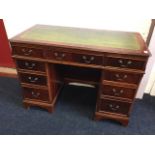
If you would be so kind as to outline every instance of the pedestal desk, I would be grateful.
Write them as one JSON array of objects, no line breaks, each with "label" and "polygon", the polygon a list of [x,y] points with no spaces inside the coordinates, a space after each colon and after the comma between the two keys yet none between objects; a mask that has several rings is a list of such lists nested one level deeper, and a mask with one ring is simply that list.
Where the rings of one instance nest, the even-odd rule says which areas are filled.
[{"label": "pedestal desk", "polygon": [[25,107],[36,106],[47,109],[49,112],[53,112],[60,91],[64,84],[67,84],[71,82],[75,82],[93,85],[98,89],[96,100],[96,109],[94,109],[94,116],[95,120],[110,119],[120,122],[124,125],[128,125],[129,118],[135,97],[137,91],[141,80],[145,71],[145,68],[150,54],[140,34],[133,32],[108,31],[102,30],[87,29],[56,26],[36,25],[31,28],[9,40],[12,47],[12,56],[15,61],[18,73],[18,76],[21,83],[23,94],[23,102]]}]

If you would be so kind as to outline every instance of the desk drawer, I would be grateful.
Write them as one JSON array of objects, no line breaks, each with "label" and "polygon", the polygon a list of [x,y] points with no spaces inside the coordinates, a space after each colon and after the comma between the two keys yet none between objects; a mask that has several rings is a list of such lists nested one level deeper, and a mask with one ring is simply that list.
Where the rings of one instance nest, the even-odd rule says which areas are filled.
[{"label": "desk drawer", "polygon": [[121,98],[132,99],[134,98],[136,90],[135,89],[127,88],[117,86],[105,85],[105,83],[102,87],[102,94],[105,95],[117,97]]},{"label": "desk drawer", "polygon": [[124,68],[128,68],[133,69],[144,70],[145,68],[146,61],[145,63],[145,61],[135,60],[130,59],[118,58],[109,57],[105,57],[105,66],[110,66]]},{"label": "desk drawer", "polygon": [[26,83],[38,85],[47,85],[47,80],[45,76],[31,74],[23,73],[18,74],[20,75],[21,82]]},{"label": "desk drawer", "polygon": [[18,68],[21,69],[32,70],[37,71],[41,71],[45,72],[45,64],[40,62],[33,61],[23,60],[16,60]]},{"label": "desk drawer", "polygon": [[116,70],[110,71],[112,70],[105,70],[104,72],[103,79],[105,80],[112,81],[121,82],[135,84],[139,84],[140,81],[142,77],[142,74],[134,73],[130,73],[120,72]]},{"label": "desk drawer", "polygon": [[27,47],[14,46],[12,47],[13,49],[13,54],[16,55],[24,56],[28,57],[43,58],[43,53],[42,49],[33,48]]},{"label": "desk drawer", "polygon": [[47,90],[36,89],[32,88],[23,87],[23,94],[24,98],[32,99],[36,100],[49,101],[49,97],[48,92]]},{"label": "desk drawer", "polygon": [[50,59],[60,61],[72,61],[72,54],[71,53],[63,52],[63,49],[62,51],[60,50],[54,50],[52,51],[46,51],[45,56],[46,59]]},{"label": "desk drawer", "polygon": [[130,111],[131,103],[114,100],[108,99],[103,99],[100,101],[99,110],[99,111],[103,112],[102,111],[114,113],[126,115],[128,115]]},{"label": "desk drawer", "polygon": [[83,54],[74,54],[73,57],[74,61],[79,63],[88,64],[102,65],[103,64],[102,60],[103,62],[102,57],[103,56],[98,56]]}]

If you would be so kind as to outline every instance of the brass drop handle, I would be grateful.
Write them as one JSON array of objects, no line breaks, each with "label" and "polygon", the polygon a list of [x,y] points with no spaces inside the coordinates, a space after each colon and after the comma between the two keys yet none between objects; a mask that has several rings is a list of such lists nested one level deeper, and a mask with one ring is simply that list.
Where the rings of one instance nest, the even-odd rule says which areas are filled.
[{"label": "brass drop handle", "polygon": [[94,62],[95,57],[93,56],[92,55],[89,59],[87,56],[82,56],[82,60],[83,59],[85,63],[90,64],[93,60]]},{"label": "brass drop handle", "polygon": [[119,110],[120,106],[118,105],[109,104],[109,108],[113,111],[115,111]]},{"label": "brass drop handle", "polygon": [[37,98],[41,95],[39,94],[41,93],[32,91],[31,93],[34,98]]},{"label": "brass drop handle", "polygon": [[133,63],[131,60],[129,60],[126,62],[121,59],[119,59],[118,62],[122,68],[123,67],[126,68],[127,67]]},{"label": "brass drop handle", "polygon": [[120,76],[122,75],[116,74],[115,73],[115,77],[116,77],[118,81],[122,81],[126,79],[127,78],[129,77],[126,75]]},{"label": "brass drop handle", "polygon": [[117,90],[114,88],[113,87],[112,91],[115,96],[119,96],[124,93],[124,90],[123,89],[119,90]]},{"label": "brass drop handle", "polygon": [[29,76],[28,78],[29,82],[34,83],[35,83],[40,79],[37,77],[33,77]]},{"label": "brass drop handle", "polygon": [[25,62],[25,67],[29,69],[34,69],[36,65],[37,64],[33,63]]},{"label": "brass drop handle", "polygon": [[32,54],[33,50],[31,49],[27,50],[24,48],[23,47],[22,51],[25,56],[28,56]]},{"label": "brass drop handle", "polygon": [[54,53],[55,58],[61,60],[66,56],[65,53],[61,53],[55,52]]}]

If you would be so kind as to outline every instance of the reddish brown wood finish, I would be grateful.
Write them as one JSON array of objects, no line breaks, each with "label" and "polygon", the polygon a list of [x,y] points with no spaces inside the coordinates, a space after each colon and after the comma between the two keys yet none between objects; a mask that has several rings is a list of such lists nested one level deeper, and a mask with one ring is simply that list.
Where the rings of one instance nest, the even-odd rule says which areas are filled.
[{"label": "reddish brown wood finish", "polygon": [[25,99],[36,100],[45,101],[49,101],[49,99],[48,90],[45,90],[33,88],[23,87],[23,91],[24,97]]},{"label": "reddish brown wood finish", "polygon": [[105,65],[107,66],[111,66],[115,67],[124,68],[135,69],[144,70],[145,66],[145,61],[141,61],[132,59],[122,58],[107,57],[105,59]]},{"label": "reddish brown wood finish", "polygon": [[109,99],[105,98],[103,99],[102,99],[99,105],[99,112],[103,112],[103,111],[112,113],[116,113],[128,116],[130,111],[131,103],[126,102],[118,100],[114,99],[116,100],[112,99],[108,98]]},{"label": "reddish brown wood finish", "polygon": [[30,70],[33,72],[34,71],[38,71],[45,72],[45,65],[46,64],[35,61],[23,60],[22,60],[17,60],[17,65],[19,69]]},{"label": "reddish brown wood finish", "polygon": [[49,112],[53,112],[60,91],[64,83],[75,82],[80,82],[97,86],[99,88],[98,93],[96,107],[95,118],[96,120],[107,119],[111,119],[119,122],[126,126],[129,121],[129,115],[131,111],[134,99],[140,83],[142,77],[145,71],[145,67],[150,53],[144,53],[147,49],[145,44],[143,40],[139,34],[135,34],[139,38],[139,42],[141,47],[141,51],[133,51],[121,49],[105,48],[101,49],[93,47],[69,46],[61,44],[40,42],[41,43],[30,41],[17,40],[18,36],[10,40],[12,45],[13,57],[16,63],[20,81],[23,88],[23,95],[24,99],[23,102],[25,107],[36,106],[47,109]]},{"label": "reddish brown wood finish", "polygon": [[87,64],[101,65],[101,67],[103,63],[103,59],[102,56],[97,56],[85,54],[74,54],[73,56],[74,62],[82,63]]},{"label": "reddish brown wood finish", "polygon": [[23,83],[27,83],[35,85],[47,85],[47,78],[44,76],[31,74],[29,73],[30,74],[24,73],[19,73],[20,79],[21,77],[21,82]]},{"label": "reddish brown wood finish", "polygon": [[120,98],[129,99],[133,100],[136,92],[136,90],[134,89],[129,88],[125,87],[121,87],[118,85],[119,86],[106,85],[105,83],[102,87],[102,91],[103,95],[108,95],[110,97]]},{"label": "reddish brown wood finish", "polygon": [[110,70],[112,69],[108,69],[104,71],[103,79],[105,80],[119,82],[125,83],[138,84],[140,82],[142,75],[143,74],[136,73],[138,72],[134,73],[132,72],[128,72],[125,70],[120,71],[115,69]]},{"label": "reddish brown wood finish", "polygon": [[27,57],[36,57],[34,58],[38,57],[36,58],[42,58],[43,56],[43,51],[41,49],[37,48],[31,48],[26,46],[22,47],[20,46],[16,46],[14,47],[13,48],[13,52],[15,55],[19,55]]}]

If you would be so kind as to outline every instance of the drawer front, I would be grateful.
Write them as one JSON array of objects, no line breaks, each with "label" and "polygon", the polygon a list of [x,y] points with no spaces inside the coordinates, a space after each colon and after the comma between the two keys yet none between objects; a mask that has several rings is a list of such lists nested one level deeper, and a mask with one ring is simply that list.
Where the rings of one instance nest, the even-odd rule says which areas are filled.
[{"label": "drawer front", "polygon": [[13,54],[27,57],[44,58],[43,57],[43,53],[42,49],[32,48],[26,47],[22,47],[14,46],[13,49]]},{"label": "drawer front", "polygon": [[101,102],[100,100],[99,111],[103,111],[115,113],[121,114],[128,115],[130,110],[131,104],[131,103],[124,102],[120,101],[111,100],[107,99],[102,99]]},{"label": "drawer front", "polygon": [[136,90],[134,89],[126,88],[117,86],[116,88],[116,86],[104,85],[103,85],[102,89],[102,93],[103,95],[107,95],[117,97],[125,98],[129,99],[133,99],[135,95]]},{"label": "drawer front", "polygon": [[103,79],[111,81],[122,82],[134,84],[139,84],[140,80],[141,80],[142,74],[127,73],[125,73],[117,71],[111,71],[105,70],[104,73]]},{"label": "drawer front", "polygon": [[36,100],[49,101],[49,97],[48,92],[47,90],[36,89],[32,88],[23,87],[23,94],[24,98],[32,99]]},{"label": "drawer front", "polygon": [[46,59],[50,59],[60,61],[72,61],[72,57],[71,53],[64,52],[60,50],[54,50],[52,51],[46,51],[45,56]]},{"label": "drawer front", "polygon": [[135,60],[121,58],[117,58],[107,57],[105,59],[105,66],[110,66],[124,68],[136,69],[140,70],[144,70],[145,68],[145,61]]},{"label": "drawer front", "polygon": [[102,65],[103,64],[102,60],[103,62],[102,57],[102,56],[87,55],[85,54],[74,54],[73,57],[74,57],[74,61],[79,63],[88,64]]},{"label": "drawer front", "polygon": [[45,76],[37,75],[30,74],[24,73],[20,73],[21,82],[32,84],[41,85],[47,85],[47,80]]},{"label": "drawer front", "polygon": [[41,71],[45,72],[45,64],[40,62],[33,61],[23,60],[17,60],[16,63],[17,61],[17,65],[19,69],[33,70],[36,71]]}]

